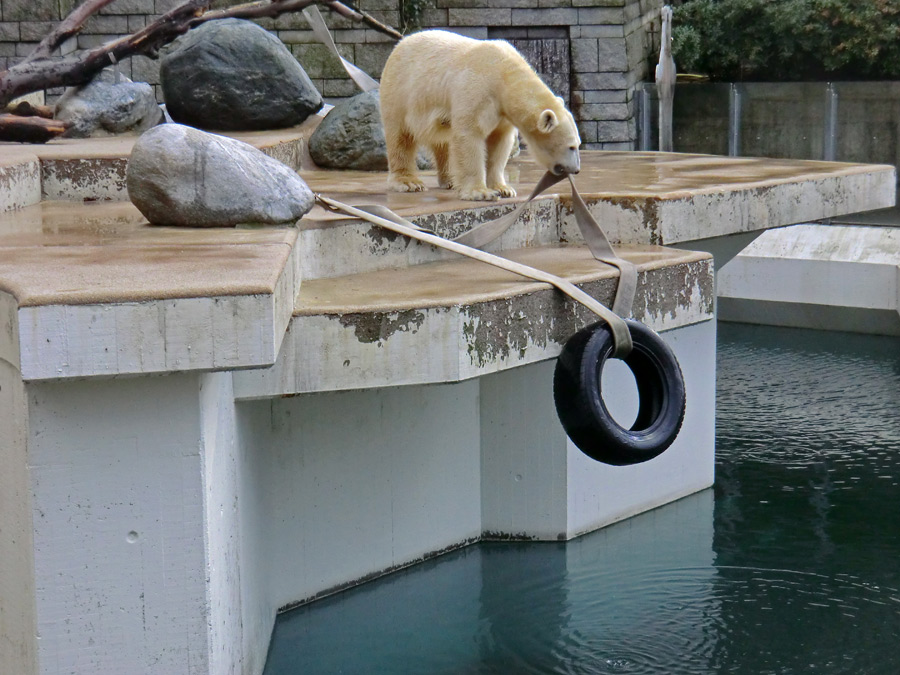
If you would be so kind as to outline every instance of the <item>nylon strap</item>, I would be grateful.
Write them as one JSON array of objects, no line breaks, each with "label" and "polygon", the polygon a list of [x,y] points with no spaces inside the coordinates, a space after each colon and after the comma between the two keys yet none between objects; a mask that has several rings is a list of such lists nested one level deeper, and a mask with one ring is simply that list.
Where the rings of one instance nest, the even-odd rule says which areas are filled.
[{"label": "nylon strap", "polygon": [[301,10],[307,20],[315,37],[333,53],[340,61],[346,71],[351,78],[364,93],[374,89],[378,89],[379,83],[362,70],[339,54],[331,34],[324,21],[316,5],[311,5]]},{"label": "nylon strap", "polygon": [[443,238],[410,222],[382,205],[369,205],[351,206],[317,193],[316,201],[327,209],[362,219],[389,230],[538,281],[550,284],[597,315],[610,326],[614,344],[613,357],[625,358],[632,350],[630,331],[619,314],[630,314],[636,289],[637,267],[616,255],[599,225],[589,212],[570,178],[573,197],[573,209],[584,239],[595,258],[618,268],[620,273],[613,309],[607,308],[575,285],[562,278],[543,271],[481,250],[472,246],[472,242],[482,246],[500,236],[513,224],[525,205],[549,187],[561,181],[566,176],[556,176],[548,172],[539,182],[529,199],[510,213],[499,218],[476,226],[453,240]]}]

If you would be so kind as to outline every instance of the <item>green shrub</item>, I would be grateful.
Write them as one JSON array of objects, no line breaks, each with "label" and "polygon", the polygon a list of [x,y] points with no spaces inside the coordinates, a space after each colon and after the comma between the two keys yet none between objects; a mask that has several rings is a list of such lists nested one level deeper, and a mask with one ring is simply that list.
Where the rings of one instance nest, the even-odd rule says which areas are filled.
[{"label": "green shrub", "polygon": [[692,0],[675,9],[673,51],[679,71],[705,74],[716,80],[775,80],[780,81],[836,79],[900,79],[900,0]]}]

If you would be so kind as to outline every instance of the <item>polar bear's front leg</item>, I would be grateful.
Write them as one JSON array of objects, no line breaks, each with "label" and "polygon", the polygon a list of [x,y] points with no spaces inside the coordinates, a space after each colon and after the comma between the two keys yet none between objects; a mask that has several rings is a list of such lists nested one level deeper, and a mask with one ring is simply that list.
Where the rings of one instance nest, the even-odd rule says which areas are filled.
[{"label": "polar bear's front leg", "polygon": [[451,170],[453,185],[457,188],[460,198],[464,200],[485,201],[490,201],[498,199],[498,192],[488,189],[486,182],[486,147],[485,140],[477,135],[477,128],[473,134],[464,124],[455,126],[450,148]]},{"label": "polar bear's front leg", "polygon": [[424,191],[426,188],[424,184],[418,177],[416,162],[417,145],[411,133],[402,129],[385,128],[385,136],[388,158],[389,171],[388,182],[389,189],[400,192],[413,192]]},{"label": "polar bear's front leg", "polygon": [[517,136],[516,128],[509,124],[503,124],[493,131],[487,140],[487,187],[497,192],[500,197],[516,197],[516,191],[505,182],[505,169]]}]

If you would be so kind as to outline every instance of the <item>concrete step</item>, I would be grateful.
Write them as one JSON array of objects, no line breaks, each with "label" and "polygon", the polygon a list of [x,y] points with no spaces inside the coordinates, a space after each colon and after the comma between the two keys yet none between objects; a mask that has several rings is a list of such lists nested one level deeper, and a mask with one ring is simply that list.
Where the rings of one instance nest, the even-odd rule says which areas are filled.
[{"label": "concrete step", "polygon": [[[769,228],[828,217],[853,210],[894,204],[895,173],[893,167],[790,160],[718,157],[664,153],[585,152],[582,159],[582,172],[573,178],[588,207],[613,243],[676,245],[712,252],[724,262],[747,243],[742,240]],[[299,172],[314,191],[352,205],[382,204],[416,224],[452,238],[476,224],[505,214],[523,200],[545,172],[530,159],[521,156],[508,164],[509,182],[520,196],[491,203],[460,201],[452,190],[439,189],[433,172],[422,173],[428,190],[423,193],[388,193],[384,173],[317,171]],[[448,259],[448,254],[430,247],[410,249],[406,239],[369,224],[316,208],[298,223],[304,253],[300,271],[303,280],[333,277]],[[486,248],[493,252],[559,243],[583,242],[572,212],[570,186],[562,181],[532,203],[505,236]],[[740,245],[731,252],[727,243],[732,239],[741,239]]]},{"label": "concrete step", "polygon": [[[274,367],[235,373],[235,396],[244,399],[359,388],[458,381],[555,357],[567,339],[580,328],[599,319],[594,314],[549,286],[476,261],[458,258],[393,270],[383,270],[304,282],[295,300],[294,313]],[[639,283],[632,316],[662,332],[712,319],[714,308],[714,277],[711,255],[649,245],[622,247],[620,254],[638,265]],[[554,245],[505,251],[504,257],[556,274],[576,284],[604,304],[611,305],[619,271],[593,259],[585,246]]]}]

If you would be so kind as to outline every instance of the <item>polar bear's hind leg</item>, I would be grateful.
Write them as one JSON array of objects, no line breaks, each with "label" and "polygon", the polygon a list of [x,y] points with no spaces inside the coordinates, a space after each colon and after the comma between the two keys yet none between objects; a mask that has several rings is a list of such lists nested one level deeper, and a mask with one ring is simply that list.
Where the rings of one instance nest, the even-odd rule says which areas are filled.
[{"label": "polar bear's hind leg", "polygon": [[453,183],[450,168],[450,159],[449,146],[445,143],[433,143],[431,148],[434,159],[437,172],[438,183],[441,188],[448,189],[453,189]]},{"label": "polar bear's hind leg", "polygon": [[402,129],[391,129],[385,128],[385,137],[387,149],[389,170],[388,185],[390,189],[400,192],[417,192],[426,190],[425,184],[418,177],[416,162],[417,143],[409,131]]}]

